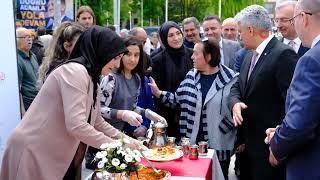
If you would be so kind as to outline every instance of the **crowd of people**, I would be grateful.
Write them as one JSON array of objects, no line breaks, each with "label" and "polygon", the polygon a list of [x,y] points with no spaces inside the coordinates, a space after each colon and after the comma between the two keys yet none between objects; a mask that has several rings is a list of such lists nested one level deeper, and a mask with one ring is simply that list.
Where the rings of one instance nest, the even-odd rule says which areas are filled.
[{"label": "crowd of people", "polygon": [[[130,139],[130,148],[147,149],[138,138],[147,136],[147,132],[153,122],[161,122],[167,125],[167,135],[175,137],[179,145],[181,137],[189,137],[192,145],[207,140],[209,148],[215,149],[225,179],[227,180],[231,157],[236,153],[235,172],[240,180],[301,179],[316,180],[320,178],[317,166],[320,155],[319,135],[320,127],[320,116],[317,111],[320,100],[320,27],[318,21],[320,14],[320,0],[279,1],[275,8],[274,23],[264,7],[257,5],[249,5],[234,16],[221,21],[218,16],[208,15],[200,22],[194,16],[183,19],[181,28],[176,22],[170,21],[163,23],[158,31],[148,35],[142,27],[136,27],[130,30],[123,30],[118,34],[110,28],[97,26],[93,10],[87,6],[80,7],[76,16],[76,22],[67,21],[60,24],[51,35],[46,35],[43,28],[38,28],[36,34],[22,27],[16,29],[18,72],[22,119],[9,138],[2,162],[0,179],[81,179],[81,164],[85,156],[86,168],[94,169],[96,165],[92,160],[101,144],[110,143],[124,137]],[[276,37],[271,33],[273,25],[277,28],[282,37]]]}]

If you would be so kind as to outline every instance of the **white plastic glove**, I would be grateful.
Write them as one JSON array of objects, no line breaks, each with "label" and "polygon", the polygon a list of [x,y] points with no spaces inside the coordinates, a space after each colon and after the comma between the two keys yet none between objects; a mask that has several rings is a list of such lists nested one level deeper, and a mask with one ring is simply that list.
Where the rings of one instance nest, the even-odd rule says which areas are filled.
[{"label": "white plastic glove", "polygon": [[167,126],[167,121],[163,117],[149,109],[146,109],[145,112],[145,117],[155,122],[160,122]]},{"label": "white plastic glove", "polygon": [[124,121],[129,123],[130,125],[135,126],[140,126],[143,121],[142,116],[137,113],[133,111],[125,110],[123,110],[122,118],[120,118]]}]

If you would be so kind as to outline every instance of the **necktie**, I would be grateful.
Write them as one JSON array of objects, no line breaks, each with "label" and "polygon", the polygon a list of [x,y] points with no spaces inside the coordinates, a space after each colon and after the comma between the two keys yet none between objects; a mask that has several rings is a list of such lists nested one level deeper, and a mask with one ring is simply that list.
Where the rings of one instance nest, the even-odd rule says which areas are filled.
[{"label": "necktie", "polygon": [[258,53],[257,53],[254,49],[253,54],[251,61],[249,70],[248,75],[247,81],[248,80],[249,80],[251,74],[254,68],[255,64],[257,60]]},{"label": "necktie", "polygon": [[288,45],[294,49],[295,42],[291,40],[292,41],[289,41]]}]

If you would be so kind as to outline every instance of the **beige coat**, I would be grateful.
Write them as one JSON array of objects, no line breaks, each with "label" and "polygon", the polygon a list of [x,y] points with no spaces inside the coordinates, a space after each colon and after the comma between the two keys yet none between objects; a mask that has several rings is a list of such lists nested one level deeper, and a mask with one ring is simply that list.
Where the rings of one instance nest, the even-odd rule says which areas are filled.
[{"label": "beige coat", "polygon": [[96,109],[92,108],[91,125],[87,123],[90,107],[93,102],[92,96],[93,92],[93,84],[84,66],[77,63],[68,63],[56,69],[48,78],[37,96],[19,124],[13,131],[8,141],[6,149],[3,158],[0,175],[0,180],[61,180],[66,172],[74,156],[80,141],[97,148],[103,143],[111,142],[113,138],[117,138],[121,137],[121,133],[103,120],[100,114],[100,107],[98,104]]}]

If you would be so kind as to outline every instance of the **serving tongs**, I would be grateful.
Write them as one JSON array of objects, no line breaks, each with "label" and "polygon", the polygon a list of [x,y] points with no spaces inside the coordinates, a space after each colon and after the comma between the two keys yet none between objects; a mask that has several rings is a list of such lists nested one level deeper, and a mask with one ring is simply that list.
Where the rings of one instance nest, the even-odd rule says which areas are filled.
[{"label": "serving tongs", "polygon": [[150,167],[154,170],[155,173],[160,173],[160,170],[156,169],[155,167],[151,162],[151,161],[147,159],[144,153],[139,149],[138,150],[142,156],[146,161]]}]

